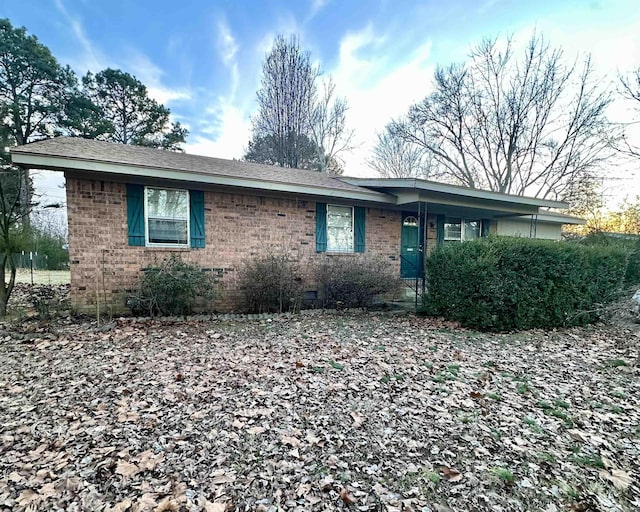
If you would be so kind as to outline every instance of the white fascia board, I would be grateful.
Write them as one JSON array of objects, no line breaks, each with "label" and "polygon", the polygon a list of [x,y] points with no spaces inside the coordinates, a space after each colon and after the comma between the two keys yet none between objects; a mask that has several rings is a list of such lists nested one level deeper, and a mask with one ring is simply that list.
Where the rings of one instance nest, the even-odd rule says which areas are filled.
[{"label": "white fascia board", "polygon": [[403,190],[395,192],[397,199],[397,204],[400,205],[419,202],[418,201],[433,205],[438,205],[458,207],[500,212],[504,214],[517,215],[538,214],[538,206],[532,205],[528,203],[514,203],[506,201],[497,201],[482,199],[475,197],[463,197],[459,195],[452,195],[440,193],[437,194],[419,190]]},{"label": "white fascia board", "polygon": [[[538,221],[557,224],[565,224],[582,225],[586,224],[586,220],[581,218],[568,215],[539,213],[536,217]],[[531,216],[527,216],[527,218],[531,218]]]},{"label": "white fascia board", "polygon": [[560,208],[568,208],[568,204],[564,202],[520,196],[471,188],[424,180],[414,179],[410,178],[406,179],[380,179],[358,178],[340,178],[351,184],[364,187],[370,187],[390,189],[396,188],[413,189],[450,194],[465,197],[520,204],[530,205],[539,207]]},{"label": "white fascia board", "polygon": [[260,190],[265,190],[304,195],[319,196],[395,205],[396,201],[395,196],[369,190],[355,191],[313,186],[235,177],[194,172],[190,171],[165,169],[77,159],[61,157],[11,152],[13,163],[26,166],[34,169],[57,170],[78,170],[124,176],[154,178],[186,182],[190,182]]}]

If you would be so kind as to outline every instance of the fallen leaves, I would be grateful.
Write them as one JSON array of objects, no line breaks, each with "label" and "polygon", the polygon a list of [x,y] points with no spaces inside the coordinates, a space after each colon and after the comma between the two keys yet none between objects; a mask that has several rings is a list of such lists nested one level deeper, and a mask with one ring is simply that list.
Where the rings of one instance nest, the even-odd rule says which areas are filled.
[{"label": "fallen leaves", "polygon": [[438,469],[446,480],[453,483],[458,482],[462,480],[463,476],[459,471],[450,468],[446,466],[442,466]]},{"label": "fallen leaves", "polygon": [[630,363],[622,371],[608,362],[637,360],[637,333],[602,326],[546,333],[480,334],[410,316],[332,315],[278,317],[270,322],[155,322],[115,319],[106,330],[90,324],[56,324],[56,334],[45,338],[47,326],[20,326],[33,335],[28,343],[8,335],[0,348],[0,476],[0,510],[102,510],[114,512],[273,510],[497,510],[533,509],[551,512],[589,506],[611,511],[638,509],[640,386],[637,367]]},{"label": "fallen leaves", "polygon": [[340,498],[345,504],[350,505],[354,504],[357,500],[350,495],[348,490],[344,487],[340,492]]},{"label": "fallen leaves", "polygon": [[363,425],[365,421],[365,417],[361,414],[357,412],[351,412],[350,414],[353,420],[353,427],[355,428],[359,428]]},{"label": "fallen leaves", "polygon": [[118,461],[115,473],[127,477],[131,477],[140,472],[140,468],[136,465],[127,461],[122,460]]},{"label": "fallen leaves", "polygon": [[629,472],[617,469],[612,469],[608,471],[602,469],[599,474],[601,478],[605,479],[613,483],[616,488],[624,491],[628,489],[633,481],[630,473]]},{"label": "fallen leaves", "polygon": [[207,501],[204,505],[204,512],[225,512],[227,509],[227,503],[225,502],[214,502],[214,503]]}]

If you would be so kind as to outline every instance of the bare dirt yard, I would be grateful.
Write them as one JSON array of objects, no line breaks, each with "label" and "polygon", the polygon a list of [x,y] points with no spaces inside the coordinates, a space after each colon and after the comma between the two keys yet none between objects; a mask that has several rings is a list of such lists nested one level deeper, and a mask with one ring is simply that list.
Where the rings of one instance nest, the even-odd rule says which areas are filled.
[{"label": "bare dirt yard", "polygon": [[554,331],[490,335],[459,329],[452,325],[410,315],[317,313],[248,321],[151,321],[120,319],[99,329],[94,322],[70,319],[2,326],[0,349],[0,510],[141,511],[321,510],[458,511],[631,511],[640,509],[640,326],[603,325]]}]

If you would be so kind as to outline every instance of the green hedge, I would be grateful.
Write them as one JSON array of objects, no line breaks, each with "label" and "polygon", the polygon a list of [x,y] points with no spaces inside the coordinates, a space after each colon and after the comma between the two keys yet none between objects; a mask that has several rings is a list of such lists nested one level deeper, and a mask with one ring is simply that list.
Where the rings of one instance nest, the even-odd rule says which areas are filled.
[{"label": "green hedge", "polygon": [[613,247],[623,250],[628,253],[628,261],[625,276],[625,286],[631,286],[640,284],[640,236],[634,235],[627,235],[609,234],[598,232],[594,232],[579,241],[580,244],[590,246]]},{"label": "green hedge", "polygon": [[424,304],[426,313],[445,317],[472,328],[499,331],[585,324],[598,318],[599,305],[615,298],[623,283],[627,266],[628,253],[616,247],[603,247],[548,241],[514,238],[491,238],[444,246],[437,249],[426,259],[427,291]]}]

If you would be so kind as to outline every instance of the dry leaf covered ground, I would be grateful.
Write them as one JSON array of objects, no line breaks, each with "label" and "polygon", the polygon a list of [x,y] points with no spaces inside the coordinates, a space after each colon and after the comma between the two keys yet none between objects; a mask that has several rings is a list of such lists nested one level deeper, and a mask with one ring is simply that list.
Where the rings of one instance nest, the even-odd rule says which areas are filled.
[{"label": "dry leaf covered ground", "polygon": [[119,320],[101,329],[91,322],[74,324],[73,320],[5,326],[0,345],[0,510],[84,510],[97,511],[350,510],[435,511],[586,510],[628,511],[640,509],[640,430],[639,329],[600,325],[552,332],[529,332],[499,335],[481,334],[423,318],[370,314],[318,314],[248,321],[210,322],[167,322]]}]

